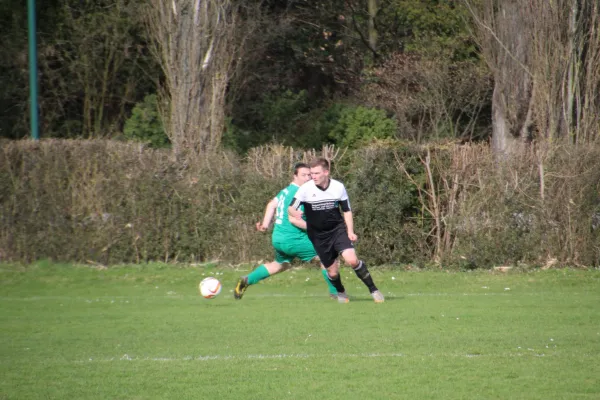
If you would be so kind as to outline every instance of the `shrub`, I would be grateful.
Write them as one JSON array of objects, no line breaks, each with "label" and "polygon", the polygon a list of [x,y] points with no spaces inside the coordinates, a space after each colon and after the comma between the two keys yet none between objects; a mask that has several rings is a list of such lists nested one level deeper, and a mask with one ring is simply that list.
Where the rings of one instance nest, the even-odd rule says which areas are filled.
[{"label": "shrub", "polygon": [[387,117],[385,111],[372,108],[359,107],[346,107],[341,109],[339,115],[337,122],[329,132],[329,136],[338,146],[354,148],[361,144],[364,144],[375,139],[380,139],[391,138],[395,136],[397,126],[395,119]]},{"label": "shrub", "polygon": [[335,103],[325,105],[311,104],[306,91],[294,92],[288,90],[276,95],[270,94],[264,96],[246,111],[246,115],[240,120],[234,122],[229,120],[223,143],[229,148],[242,153],[253,147],[272,142],[306,149],[319,147],[325,144],[335,144],[339,146],[354,148],[375,139],[394,138],[397,128],[396,120],[387,116],[385,111],[379,109]]},{"label": "shrub", "polygon": [[245,153],[251,148],[273,142],[293,146],[308,147],[305,138],[305,125],[309,116],[310,106],[306,91],[293,92],[289,89],[278,93],[269,93],[261,95],[257,100],[249,102],[247,108],[235,110],[236,118],[228,118],[225,133],[223,140],[224,146],[240,153]]},{"label": "shrub", "polygon": [[162,120],[159,113],[157,96],[153,93],[145,97],[143,101],[139,103],[133,108],[131,117],[125,122],[124,129],[124,135],[127,139],[139,141],[149,144],[152,148],[158,148],[167,147],[170,143],[169,139],[166,134]]},{"label": "shrub", "polygon": [[238,263],[273,257],[269,235],[255,233],[254,224],[261,218],[266,203],[290,180],[293,164],[321,154],[333,160],[332,176],[346,185],[354,212],[359,254],[371,264],[411,263],[428,264],[432,261],[469,268],[489,268],[503,263],[544,265],[549,259],[568,265],[598,265],[600,261],[600,229],[598,225],[600,166],[600,147],[534,149],[509,161],[495,159],[488,146],[439,146],[434,149],[388,141],[376,141],[368,146],[351,150],[326,147],[321,151],[300,152],[286,146],[253,147],[244,158],[227,152],[205,155],[179,165],[165,149],[151,149],[139,144],[110,141],[44,140],[5,142],[0,146],[0,260],[28,261],[47,258],[62,261],[95,262],[106,264],[159,260],[189,262],[219,259]]},{"label": "shrub", "polygon": [[423,263],[429,260],[431,255],[427,248],[427,227],[423,226],[418,218],[420,207],[415,186],[398,170],[396,158],[401,159],[418,180],[423,174],[423,169],[416,156],[420,150],[395,143],[388,144],[377,142],[373,145],[357,149],[346,157],[335,163],[334,177],[339,178],[343,181],[349,194],[354,216],[356,230],[359,237],[357,249],[361,256],[373,264],[396,263]]}]

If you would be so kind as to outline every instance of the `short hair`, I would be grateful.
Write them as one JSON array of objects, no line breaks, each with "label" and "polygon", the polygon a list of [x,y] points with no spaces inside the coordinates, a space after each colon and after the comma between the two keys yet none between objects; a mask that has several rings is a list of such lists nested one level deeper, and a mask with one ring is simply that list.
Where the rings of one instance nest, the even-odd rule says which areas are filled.
[{"label": "short hair", "polygon": [[310,169],[309,165],[305,163],[296,163],[294,167],[294,174],[295,176],[299,174],[298,173],[299,169],[304,168]]},{"label": "short hair", "polygon": [[329,170],[330,168],[330,162],[326,159],[322,157],[318,158],[316,158],[311,161],[310,163],[310,167],[313,168],[319,166],[320,166],[324,169],[322,170]]}]

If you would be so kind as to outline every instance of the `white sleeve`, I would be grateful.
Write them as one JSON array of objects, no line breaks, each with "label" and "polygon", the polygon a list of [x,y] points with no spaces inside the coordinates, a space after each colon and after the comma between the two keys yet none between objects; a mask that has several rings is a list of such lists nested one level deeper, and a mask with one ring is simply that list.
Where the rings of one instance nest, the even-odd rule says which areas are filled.
[{"label": "white sleeve", "polygon": [[344,185],[342,185],[341,195],[340,200],[342,201],[349,200],[349,198],[346,189]]},{"label": "white sleeve", "polygon": [[351,205],[350,207],[349,197],[345,188],[342,184],[342,188],[340,198],[340,204],[343,212],[346,212],[351,211]]}]

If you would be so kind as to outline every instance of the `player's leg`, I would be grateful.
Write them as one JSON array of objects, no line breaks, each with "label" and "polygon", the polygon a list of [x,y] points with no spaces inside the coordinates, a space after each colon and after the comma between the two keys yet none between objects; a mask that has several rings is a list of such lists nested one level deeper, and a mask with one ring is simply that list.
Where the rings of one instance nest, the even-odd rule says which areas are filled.
[{"label": "player's leg", "polygon": [[349,298],[342,283],[341,279],[341,275],[339,271],[340,265],[338,259],[334,259],[333,263],[329,266],[321,265],[327,269],[327,274],[328,278],[332,284],[337,290],[338,294],[337,298],[340,303],[349,303]]},{"label": "player's leg", "polygon": [[269,277],[285,270],[285,260],[281,263],[277,261],[273,261],[273,262],[262,264],[253,270],[247,277],[248,285],[252,285],[257,283]]},{"label": "player's leg", "polygon": [[338,292],[337,290],[330,280],[328,276],[327,269],[322,265],[320,265],[320,269],[323,277],[328,287],[329,293],[330,298],[335,299],[339,298],[338,297]]},{"label": "player's leg", "polygon": [[376,303],[380,303],[384,302],[384,296],[378,289],[374,283],[369,271],[364,261],[358,259],[354,248],[348,248],[342,251],[342,257],[346,263],[350,265],[353,269],[355,273],[367,287],[373,298]]},{"label": "player's leg", "polygon": [[330,299],[337,300],[338,298],[338,294],[337,289],[333,285],[330,280],[328,276],[327,270],[322,264],[318,256],[317,256],[311,261],[314,263],[318,266],[320,270],[324,280],[328,288],[329,294]]},{"label": "player's leg", "polygon": [[251,273],[246,276],[242,276],[238,281],[234,290],[234,298],[240,300],[249,286],[253,285],[267,278],[284,270],[285,268],[283,264],[276,261],[273,262],[262,264],[255,268]]},{"label": "player's leg", "polygon": [[[327,239],[326,247],[329,258],[329,263],[323,262],[328,271],[328,276],[333,285],[338,289],[338,301],[342,303],[347,303],[349,299],[341,281],[340,264],[338,258],[341,249],[352,247],[352,242],[347,238],[347,234],[343,234],[346,229],[338,229],[331,234]],[[339,240],[345,237],[347,241]],[[341,287],[341,290],[337,287]]]},{"label": "player's leg", "polygon": [[383,296],[374,283],[369,271],[365,263],[357,257],[353,244],[349,238],[345,228],[340,228],[333,236],[333,247],[339,252],[346,263],[350,265],[356,274],[367,287],[373,298],[376,303],[384,302]]},{"label": "player's leg", "polygon": [[309,238],[313,245],[321,262],[323,268],[327,269],[327,277],[328,279],[338,292],[338,301],[344,303],[348,302],[348,297],[343,286],[339,272],[339,264],[337,261],[338,254],[333,245],[334,241],[332,236],[322,237],[309,234]]},{"label": "player's leg", "polygon": [[[296,241],[290,244],[286,247],[287,253],[296,257],[305,262],[310,262],[315,261],[319,262],[319,258],[315,250],[313,245],[307,237],[305,239]],[[322,275],[328,287],[329,294],[331,298],[337,299],[337,289],[333,285],[329,279],[327,275],[327,270],[320,264]]]},{"label": "player's leg", "polygon": [[338,302],[343,303],[349,303],[349,298],[341,281],[341,275],[339,271],[340,265],[339,260],[335,259],[332,264],[327,267],[322,263],[322,267],[327,270],[327,277],[331,283],[337,290],[337,298]]},{"label": "player's leg", "polygon": [[281,251],[280,246],[276,243],[274,243],[275,253],[275,261],[268,263],[262,264],[255,268],[251,273],[246,276],[241,277],[238,281],[234,290],[234,299],[241,299],[248,287],[257,283],[265,279],[286,269],[286,267],[293,259],[293,257]]}]

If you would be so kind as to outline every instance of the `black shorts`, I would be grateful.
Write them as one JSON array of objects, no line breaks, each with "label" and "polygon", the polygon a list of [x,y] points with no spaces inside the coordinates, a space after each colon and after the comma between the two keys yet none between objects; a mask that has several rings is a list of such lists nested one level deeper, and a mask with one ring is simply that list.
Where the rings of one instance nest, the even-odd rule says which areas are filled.
[{"label": "black shorts", "polygon": [[333,264],[341,252],[354,247],[349,238],[345,225],[342,225],[330,231],[324,232],[315,232],[308,230],[308,235],[320,259],[320,262],[327,268]]}]

